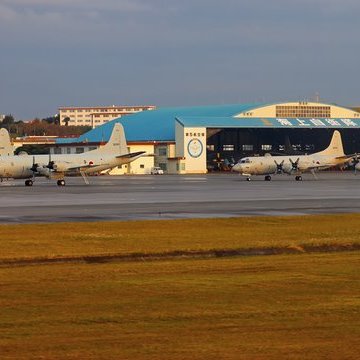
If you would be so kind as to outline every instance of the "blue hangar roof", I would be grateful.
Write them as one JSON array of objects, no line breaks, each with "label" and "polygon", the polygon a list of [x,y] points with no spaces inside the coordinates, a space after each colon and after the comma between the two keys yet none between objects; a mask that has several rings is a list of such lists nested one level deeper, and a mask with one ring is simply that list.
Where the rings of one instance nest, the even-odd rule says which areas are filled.
[{"label": "blue hangar roof", "polygon": [[59,144],[78,142],[98,142],[102,141],[106,142],[110,137],[114,124],[118,122],[124,126],[125,133],[127,141],[175,141],[175,119],[182,117],[197,117],[209,121],[209,118],[225,118],[230,119],[235,115],[262,106],[269,105],[264,103],[251,103],[249,104],[223,105],[213,106],[180,107],[168,108],[162,108],[155,110],[149,110],[119,118],[93,129],[76,139],[59,139],[55,142]]}]

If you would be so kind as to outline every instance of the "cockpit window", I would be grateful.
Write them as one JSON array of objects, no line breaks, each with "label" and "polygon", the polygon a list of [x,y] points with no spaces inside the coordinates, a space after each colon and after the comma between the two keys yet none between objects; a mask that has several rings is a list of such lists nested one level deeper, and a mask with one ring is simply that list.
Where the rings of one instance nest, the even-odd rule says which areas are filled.
[{"label": "cockpit window", "polygon": [[246,163],[251,163],[250,159],[246,158],[244,159],[243,159],[239,162],[243,164]]}]

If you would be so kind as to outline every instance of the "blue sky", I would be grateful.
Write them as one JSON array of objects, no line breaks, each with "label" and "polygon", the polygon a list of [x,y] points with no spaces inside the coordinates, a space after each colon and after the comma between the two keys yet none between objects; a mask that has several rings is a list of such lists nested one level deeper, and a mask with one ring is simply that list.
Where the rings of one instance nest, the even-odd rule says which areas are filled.
[{"label": "blue sky", "polygon": [[309,100],[318,92],[323,101],[346,105],[360,105],[359,59],[360,55],[360,0],[122,0],[0,0],[0,113],[11,113],[18,119],[45,117],[56,113],[59,106],[129,105],[152,104],[159,106],[179,106],[240,103],[258,101]]}]

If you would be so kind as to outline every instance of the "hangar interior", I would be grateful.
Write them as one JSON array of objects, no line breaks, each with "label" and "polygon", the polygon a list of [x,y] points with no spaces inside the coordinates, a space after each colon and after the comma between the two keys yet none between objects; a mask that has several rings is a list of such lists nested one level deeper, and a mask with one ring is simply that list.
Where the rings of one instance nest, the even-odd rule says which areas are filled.
[{"label": "hangar interior", "polygon": [[[232,129],[207,129],[207,167],[208,171],[218,171],[228,170],[232,164],[236,162],[243,157],[257,155],[262,156],[267,153],[274,155],[308,154],[324,150],[330,142],[334,129],[320,129],[316,128],[300,129],[238,129],[234,128]],[[345,154],[360,153],[360,128],[351,129],[337,129],[341,132],[344,148]]]},{"label": "hangar interior", "polygon": [[331,104],[308,102],[286,102],[270,104],[261,103],[170,108],[164,108],[132,115],[114,120],[90,131],[75,140],[59,139],[54,150],[58,152],[73,151],[68,148],[83,146],[89,144],[100,146],[109,139],[114,124],[119,122],[123,125],[130,151],[147,151],[147,156],[139,159],[122,169],[115,169],[111,173],[119,174],[123,173],[138,174],[150,173],[151,167],[158,166],[168,173],[204,173],[217,170],[226,170],[242,157],[270,153],[278,155],[314,153],[328,147],[334,129],[338,129],[342,135],[345,153],[360,152],[360,113],[354,109]]}]

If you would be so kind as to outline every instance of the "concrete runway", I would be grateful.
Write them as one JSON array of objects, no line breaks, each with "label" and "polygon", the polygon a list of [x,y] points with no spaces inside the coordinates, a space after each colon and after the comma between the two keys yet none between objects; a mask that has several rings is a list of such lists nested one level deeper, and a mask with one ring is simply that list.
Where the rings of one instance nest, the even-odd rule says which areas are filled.
[{"label": "concrete runway", "polygon": [[314,179],[311,174],[304,174],[302,182],[295,182],[293,176],[282,175],[274,176],[272,182],[265,182],[262,177],[255,177],[249,183],[242,177],[236,174],[187,175],[133,176],[109,176],[89,177],[90,185],[85,185],[81,177],[68,177],[66,187],[57,187],[56,182],[38,177],[33,187],[25,187],[23,180],[6,181],[0,184],[0,223],[44,223],[49,222],[154,219],[194,218],[272,215],[293,215],[356,212],[360,212],[360,173],[357,177],[353,173],[323,172],[317,174],[318,180]]}]

